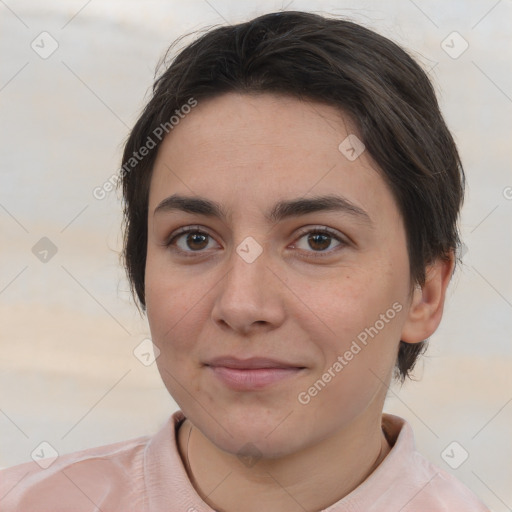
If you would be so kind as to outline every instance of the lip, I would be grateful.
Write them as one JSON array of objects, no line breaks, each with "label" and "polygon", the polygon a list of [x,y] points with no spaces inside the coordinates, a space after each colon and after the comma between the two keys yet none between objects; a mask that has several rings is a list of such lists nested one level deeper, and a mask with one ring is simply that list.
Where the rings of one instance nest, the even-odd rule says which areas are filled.
[{"label": "lip", "polygon": [[212,374],[225,385],[235,390],[242,391],[258,390],[284,381],[302,372],[305,367],[291,363],[267,358],[255,357],[243,360],[231,357],[219,357],[210,361],[205,365]]},{"label": "lip", "polygon": [[241,359],[229,356],[221,356],[223,357],[218,357],[211,360],[206,363],[207,366],[218,367],[222,367],[247,370],[252,369],[284,368],[304,368],[301,365],[289,362],[287,362],[271,358],[259,357],[253,357],[245,359]]}]

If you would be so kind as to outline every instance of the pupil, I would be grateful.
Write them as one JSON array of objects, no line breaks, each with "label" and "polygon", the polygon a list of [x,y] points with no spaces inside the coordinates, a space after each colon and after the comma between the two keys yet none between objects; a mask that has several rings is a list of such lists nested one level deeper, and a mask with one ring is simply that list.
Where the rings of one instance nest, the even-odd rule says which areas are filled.
[{"label": "pupil", "polygon": [[194,234],[189,234],[187,238],[187,243],[191,249],[200,249],[204,247],[204,243],[202,247],[196,247],[190,246],[198,242],[200,246],[201,244],[201,238],[203,242],[207,239],[206,238],[207,235],[196,233],[192,233]]},{"label": "pupil", "polygon": [[[317,244],[319,240],[323,238],[324,242],[323,245],[320,241],[320,247],[315,247],[320,250],[328,248],[330,244],[329,236],[328,236],[324,234],[318,233],[316,234],[311,234],[308,238],[308,242],[313,242],[313,245]],[[311,247],[315,249],[314,245]]]}]

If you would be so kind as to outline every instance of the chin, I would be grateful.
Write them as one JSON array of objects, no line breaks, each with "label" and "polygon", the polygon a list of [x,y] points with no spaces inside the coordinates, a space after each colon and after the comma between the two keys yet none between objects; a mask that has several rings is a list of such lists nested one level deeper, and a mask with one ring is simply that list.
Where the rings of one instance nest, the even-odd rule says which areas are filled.
[{"label": "chin", "polygon": [[300,438],[309,435],[306,431],[302,433],[296,424],[288,424],[288,420],[282,421],[290,411],[264,417],[264,413],[260,410],[257,417],[251,419],[249,415],[244,417],[242,410],[233,417],[224,416],[220,424],[203,415],[195,421],[193,417],[189,418],[192,422],[212,444],[222,451],[240,457],[243,463],[244,459],[261,458],[276,459],[293,453],[302,447],[303,443]]},{"label": "chin", "polygon": [[263,430],[251,429],[250,434],[248,431],[234,432],[233,437],[225,436],[210,439],[220,450],[240,458],[242,462],[247,459],[252,460],[264,458],[265,459],[277,459],[292,454],[300,447],[300,443],[295,440],[291,439],[289,433],[284,432],[284,436],[273,436],[266,438],[267,430],[263,435]]}]

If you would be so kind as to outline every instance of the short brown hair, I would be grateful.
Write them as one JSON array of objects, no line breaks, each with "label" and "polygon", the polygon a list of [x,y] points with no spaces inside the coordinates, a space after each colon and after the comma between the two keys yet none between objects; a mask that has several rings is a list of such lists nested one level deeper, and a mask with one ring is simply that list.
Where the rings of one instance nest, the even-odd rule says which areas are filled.
[{"label": "short brown hair", "polygon": [[[193,98],[197,101],[230,92],[249,93],[269,92],[289,95],[300,99],[318,101],[332,106],[351,117],[366,148],[379,167],[397,203],[405,225],[412,283],[424,284],[426,267],[437,258],[450,258],[460,244],[457,222],[464,195],[464,173],[455,143],[442,117],[433,87],[426,73],[405,51],[392,41],[354,22],[300,11],[267,13],[247,22],[211,29],[180,51],[155,80],[152,96],[130,134],[123,153],[121,179],[124,203],[124,246],[122,255],[134,299],[145,310],[144,282],[147,245],[148,195],[153,166],[161,140],[134,166],[133,157],[163,125],[170,133],[169,119]],[[427,339],[411,345],[400,340],[395,376],[403,380],[409,376],[417,358],[426,348]]]}]

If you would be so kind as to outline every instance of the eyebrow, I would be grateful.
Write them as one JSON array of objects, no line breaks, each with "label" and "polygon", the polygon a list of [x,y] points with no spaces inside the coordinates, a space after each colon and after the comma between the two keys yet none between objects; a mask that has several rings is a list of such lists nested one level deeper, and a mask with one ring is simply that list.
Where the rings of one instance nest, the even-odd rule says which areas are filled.
[{"label": "eyebrow", "polygon": [[[326,195],[309,198],[300,198],[281,201],[275,204],[265,216],[269,223],[274,224],[287,218],[295,217],[323,211],[336,211],[351,215],[372,227],[373,223],[367,212],[360,208],[344,197],[337,195]],[[213,218],[217,218],[226,221],[229,215],[222,205],[214,201],[202,197],[174,194],[161,201],[155,209],[153,214],[176,211],[200,215]]]}]

